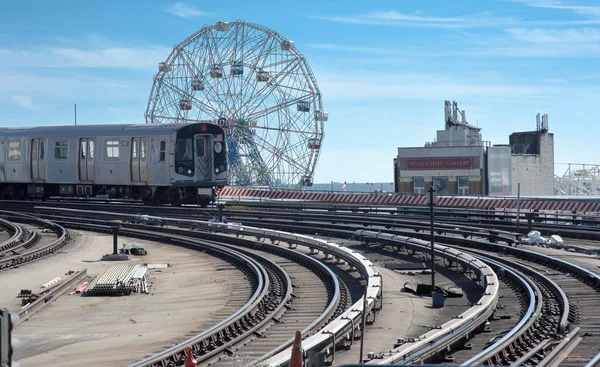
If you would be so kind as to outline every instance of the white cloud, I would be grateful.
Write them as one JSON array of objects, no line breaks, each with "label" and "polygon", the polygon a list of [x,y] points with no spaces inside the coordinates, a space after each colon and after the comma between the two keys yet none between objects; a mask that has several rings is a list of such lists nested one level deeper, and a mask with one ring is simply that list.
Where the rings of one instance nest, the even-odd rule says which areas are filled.
[{"label": "white cloud", "polygon": [[91,68],[131,69],[150,70],[156,70],[159,62],[166,59],[173,49],[165,47],[156,46],[147,48],[141,47],[124,48],[120,47],[111,47],[96,49],[58,48],[24,49],[0,49],[0,67],[20,67],[24,66],[35,67]]},{"label": "white cloud", "polygon": [[21,107],[26,109],[35,110],[39,109],[38,107],[33,104],[32,99],[30,96],[26,96],[17,95],[10,97],[13,102],[13,103]]},{"label": "white cloud", "polygon": [[573,29],[535,29],[513,28],[505,30],[507,34],[515,39],[525,42],[538,43],[588,43],[595,46],[600,40],[600,29],[591,28]]},{"label": "white cloud", "polygon": [[419,14],[410,14],[400,13],[393,10],[372,12],[351,16],[315,16],[312,18],[327,20],[339,23],[355,24],[376,25],[407,27],[425,27],[448,28],[465,28],[488,27],[513,24],[516,24],[516,19],[507,17],[496,17],[488,13],[451,17],[426,16]]},{"label": "white cloud", "polygon": [[519,2],[531,7],[540,8],[561,10],[565,10],[570,11],[574,13],[588,17],[600,17],[600,6],[567,5],[560,1],[544,0],[511,0],[514,2]]},{"label": "white cloud", "polygon": [[173,15],[185,18],[189,18],[203,16],[207,16],[211,14],[199,10],[192,7],[182,2],[178,2],[173,5],[167,9],[167,12]]}]

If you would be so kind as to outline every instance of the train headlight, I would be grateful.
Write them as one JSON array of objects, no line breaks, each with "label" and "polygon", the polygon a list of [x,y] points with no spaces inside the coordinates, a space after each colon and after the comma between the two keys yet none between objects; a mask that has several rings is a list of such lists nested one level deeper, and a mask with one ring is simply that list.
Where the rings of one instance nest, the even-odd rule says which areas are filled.
[{"label": "train headlight", "polygon": [[187,172],[188,175],[191,175],[192,174],[192,170],[190,169],[188,169]]},{"label": "train headlight", "polygon": [[183,169],[184,171],[183,167],[179,167],[178,169],[179,173],[183,173]]},{"label": "train headlight", "polygon": [[217,173],[221,172],[220,171],[218,167],[216,168],[215,169],[216,174]]},{"label": "train headlight", "polygon": [[223,171],[225,170],[225,167],[222,165],[220,165],[220,170]]}]

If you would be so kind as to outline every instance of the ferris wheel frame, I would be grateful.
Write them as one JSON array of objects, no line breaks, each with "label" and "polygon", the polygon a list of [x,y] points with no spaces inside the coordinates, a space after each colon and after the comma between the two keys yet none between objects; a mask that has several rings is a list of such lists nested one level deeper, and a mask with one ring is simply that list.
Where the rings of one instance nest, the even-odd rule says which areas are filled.
[{"label": "ferris wheel frame", "polygon": [[285,38],[275,31],[260,25],[238,20],[234,22],[218,22],[212,25],[206,25],[174,47],[167,59],[159,64],[159,71],[155,76],[145,115],[147,124],[197,122],[212,123],[225,127],[228,133],[227,143],[229,147],[233,184],[244,185],[266,185],[273,188],[311,186],[324,137],[324,122],[328,120],[328,113],[324,111],[320,90],[310,67],[293,42]]}]

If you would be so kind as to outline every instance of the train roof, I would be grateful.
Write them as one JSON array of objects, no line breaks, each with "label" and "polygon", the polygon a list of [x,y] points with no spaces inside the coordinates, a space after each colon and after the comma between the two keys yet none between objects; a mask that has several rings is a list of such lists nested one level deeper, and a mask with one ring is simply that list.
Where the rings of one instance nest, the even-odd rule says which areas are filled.
[{"label": "train roof", "polygon": [[87,135],[96,136],[129,136],[138,134],[149,135],[163,135],[167,133],[175,131],[187,126],[198,124],[199,123],[175,123],[173,124],[109,124],[87,125],[48,126],[26,127],[12,128],[0,127],[0,136],[9,137],[33,136],[56,137],[83,136]]}]

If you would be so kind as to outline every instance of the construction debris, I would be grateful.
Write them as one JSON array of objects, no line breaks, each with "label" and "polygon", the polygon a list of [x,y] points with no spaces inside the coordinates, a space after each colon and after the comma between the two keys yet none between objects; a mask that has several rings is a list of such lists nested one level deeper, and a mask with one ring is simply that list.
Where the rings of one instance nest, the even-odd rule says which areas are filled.
[{"label": "construction debris", "polygon": [[54,284],[59,282],[62,279],[59,277],[57,277],[51,280],[46,283],[45,283],[39,288],[45,289],[43,288],[47,288]]},{"label": "construction debris", "polygon": [[171,265],[167,263],[164,264],[148,264],[145,266],[149,269],[165,269],[169,267]]},{"label": "construction debris", "polygon": [[123,246],[120,250],[120,254],[128,254],[142,256],[147,254],[147,252],[144,248],[139,246],[135,244],[123,244]]},{"label": "construction debris", "polygon": [[90,283],[84,293],[87,296],[118,296],[129,295],[133,292],[142,293],[148,293],[148,289],[146,273],[147,268],[138,264],[133,266],[124,265],[115,265],[111,267],[105,272]]}]

